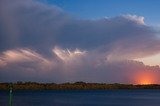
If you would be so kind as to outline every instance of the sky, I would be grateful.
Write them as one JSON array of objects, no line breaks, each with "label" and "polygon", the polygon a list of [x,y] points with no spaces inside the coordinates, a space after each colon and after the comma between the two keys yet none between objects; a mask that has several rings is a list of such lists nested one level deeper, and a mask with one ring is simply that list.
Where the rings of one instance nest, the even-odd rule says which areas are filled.
[{"label": "sky", "polygon": [[42,2],[47,3],[51,5],[55,5],[61,8],[65,11],[69,13],[78,18],[89,19],[97,19],[105,17],[113,17],[119,15],[134,14],[145,17],[145,22],[148,24],[155,25],[159,25],[160,23],[159,24],[160,15],[156,14],[159,9],[160,1],[158,0],[151,1],[149,0],[100,0],[102,1],[96,0],[42,0]]},{"label": "sky", "polygon": [[1,0],[0,3],[0,75],[0,82],[32,81],[37,82],[53,82],[58,83],[82,81],[87,82],[112,83],[122,83],[143,84],[160,83],[160,69],[159,65],[160,49],[159,23],[160,15],[156,12],[160,9],[159,5],[160,1],[156,0],[155,1],[137,0],[132,1],[124,0],[119,1],[113,0],[13,0]]}]

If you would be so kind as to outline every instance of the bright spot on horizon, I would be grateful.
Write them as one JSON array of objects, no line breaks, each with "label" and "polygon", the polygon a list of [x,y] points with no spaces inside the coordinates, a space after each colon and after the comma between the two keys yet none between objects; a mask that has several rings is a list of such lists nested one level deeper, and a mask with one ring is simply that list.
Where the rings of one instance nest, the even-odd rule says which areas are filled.
[{"label": "bright spot on horizon", "polygon": [[142,73],[138,73],[136,77],[136,84],[144,85],[151,84],[155,84],[156,83],[155,80],[156,79],[155,75],[150,73],[144,72]]}]

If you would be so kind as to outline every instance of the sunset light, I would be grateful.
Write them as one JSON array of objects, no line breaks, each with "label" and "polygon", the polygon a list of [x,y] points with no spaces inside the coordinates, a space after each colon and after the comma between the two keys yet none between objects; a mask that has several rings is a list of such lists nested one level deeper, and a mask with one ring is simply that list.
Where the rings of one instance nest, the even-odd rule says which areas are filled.
[{"label": "sunset light", "polygon": [[139,83],[139,84],[143,85],[152,84],[153,82],[148,78],[142,78]]},{"label": "sunset light", "polygon": [[144,73],[139,73],[136,77],[136,84],[144,85],[151,84],[155,84],[155,79],[156,79],[155,75],[151,74],[153,73],[146,72],[142,72]]}]

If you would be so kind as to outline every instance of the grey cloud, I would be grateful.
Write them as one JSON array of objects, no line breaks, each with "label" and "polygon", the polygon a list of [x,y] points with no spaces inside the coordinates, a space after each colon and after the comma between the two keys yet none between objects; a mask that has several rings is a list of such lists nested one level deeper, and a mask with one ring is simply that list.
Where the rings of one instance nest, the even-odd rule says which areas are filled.
[{"label": "grey cloud", "polygon": [[59,40],[61,46],[68,47],[74,48],[77,47],[90,50],[99,49],[103,51],[104,52],[114,55],[114,56],[119,54],[122,55],[133,58],[148,55],[159,52],[160,47],[159,44],[159,40],[155,35],[154,29],[148,26],[141,24],[139,24],[134,21],[127,19],[123,16],[119,16],[114,18],[97,20],[95,21],[86,21],[82,20],[69,22],[69,26],[68,23],[61,32],[62,33],[57,40]]},{"label": "grey cloud", "polygon": [[[3,61],[7,62],[6,67],[2,66],[0,72],[0,80],[1,82],[20,81],[26,81],[47,82],[54,82],[58,83],[69,82],[81,81],[90,82],[94,82],[115,83],[140,83],[141,79],[145,76],[147,79],[151,80],[151,83],[160,83],[159,77],[160,73],[160,69],[159,66],[146,66],[141,62],[134,61],[130,60],[116,61],[112,62],[107,60],[103,58],[101,58],[101,56],[94,58],[95,54],[93,55],[88,55],[88,54],[80,56],[82,58],[76,59],[78,60],[72,59],[67,59],[65,63],[65,61],[57,60],[59,58],[55,58],[51,60],[42,58],[39,54],[35,53],[37,55],[33,57],[32,55],[27,55],[28,61],[21,60],[22,62],[18,61],[19,63],[20,64],[8,62],[7,61],[7,59]],[[26,56],[26,54],[21,52],[22,56]],[[35,58],[31,61],[30,58]],[[48,62],[44,62],[41,60],[44,60]],[[147,74],[149,74],[149,76],[146,76]],[[3,57],[5,56],[0,56]]]},{"label": "grey cloud", "polygon": [[1,4],[0,8],[1,12],[0,13],[2,17],[1,18],[0,22],[2,23],[0,28],[1,38],[1,49],[4,50],[10,49],[18,47],[28,47],[38,49],[44,49],[48,47],[47,49],[55,45],[55,40],[57,33],[59,33],[60,26],[64,23],[68,16],[63,13],[58,7],[52,6],[48,6],[36,1],[30,0],[24,1],[26,0],[13,0],[15,1],[7,0],[1,0],[0,3]]},{"label": "grey cloud", "polygon": [[[51,81],[62,82],[79,80],[101,82],[119,82],[131,81],[131,74],[136,73],[141,70],[151,70],[150,74],[151,73],[158,73],[159,68],[152,67],[146,66],[140,63],[129,62],[129,64],[124,61],[154,54],[160,52],[160,40],[156,37],[157,33],[152,27],[148,26],[144,23],[144,17],[140,17],[135,15],[129,15],[119,16],[111,18],[107,18],[96,20],[86,20],[76,19],[66,13],[58,7],[45,4],[38,1],[32,0],[0,0],[0,53],[1,51],[0,60],[0,81],[26,80],[31,79],[29,80],[44,81],[44,80]],[[23,57],[25,57],[26,54],[21,51],[26,49],[23,48],[29,48],[28,52],[30,52],[39,56],[35,57],[28,55],[27,56],[27,59],[31,59],[33,61],[19,61],[18,63],[15,61],[11,63],[8,60],[4,59],[4,53],[9,50],[18,53]],[[67,63],[60,59],[52,50],[57,46],[62,48],[63,56],[65,55],[67,59]],[[82,51],[86,51],[85,55],[80,56],[76,54],[75,49]],[[42,60],[48,61],[52,67],[48,69],[48,62],[46,67],[43,62],[41,63]],[[68,52],[64,51],[67,49],[69,50]],[[10,56],[9,59],[13,59]],[[113,79],[113,76],[117,78]],[[7,63],[7,66],[4,65]],[[26,58],[22,58],[25,60]]]},{"label": "grey cloud", "polygon": [[133,16],[129,15],[125,16],[119,16],[112,18],[106,18],[98,20],[81,20],[75,19],[70,16],[57,7],[55,6],[51,6],[41,3],[37,1],[30,0],[24,1],[26,0],[14,0],[14,2],[9,0],[1,0],[0,12],[1,16],[0,23],[2,23],[0,27],[1,38],[0,43],[1,41],[1,51],[18,47],[27,47],[31,48],[36,49],[42,52],[47,51],[46,54],[56,45],[66,48],[74,49],[77,48],[89,50],[101,50],[106,53],[117,55],[116,53],[127,56],[127,57],[131,56],[133,58],[156,53],[160,51],[159,43],[159,39],[156,37],[154,29],[148,26],[143,24],[143,17]]}]

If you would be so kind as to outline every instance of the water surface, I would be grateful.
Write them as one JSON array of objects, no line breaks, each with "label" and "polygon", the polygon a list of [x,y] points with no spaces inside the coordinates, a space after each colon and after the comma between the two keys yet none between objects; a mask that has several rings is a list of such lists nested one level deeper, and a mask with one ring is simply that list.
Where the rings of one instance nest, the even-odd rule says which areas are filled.
[{"label": "water surface", "polygon": [[[68,90],[64,91],[48,90],[44,90],[42,91],[14,91],[13,94],[13,106],[160,106],[160,90]],[[0,91],[0,106],[8,106],[9,96],[9,92],[5,91]]]}]

